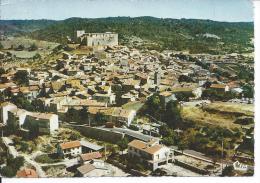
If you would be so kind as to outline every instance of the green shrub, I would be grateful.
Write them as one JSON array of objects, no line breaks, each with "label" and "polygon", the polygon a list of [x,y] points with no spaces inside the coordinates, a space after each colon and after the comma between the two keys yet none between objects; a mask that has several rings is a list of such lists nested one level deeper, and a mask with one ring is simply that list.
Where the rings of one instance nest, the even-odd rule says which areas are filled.
[{"label": "green shrub", "polygon": [[15,176],[17,171],[12,167],[10,166],[4,166],[1,170],[1,174],[5,177],[6,177],[10,178]]},{"label": "green shrub", "polygon": [[140,130],[139,129],[138,127],[134,125],[130,125],[129,128],[130,129],[136,131]]},{"label": "green shrub", "polygon": [[55,159],[51,157],[47,154],[42,154],[44,155],[40,155],[35,158],[35,161],[41,163],[56,163],[61,161],[62,160],[58,158],[56,159]]}]

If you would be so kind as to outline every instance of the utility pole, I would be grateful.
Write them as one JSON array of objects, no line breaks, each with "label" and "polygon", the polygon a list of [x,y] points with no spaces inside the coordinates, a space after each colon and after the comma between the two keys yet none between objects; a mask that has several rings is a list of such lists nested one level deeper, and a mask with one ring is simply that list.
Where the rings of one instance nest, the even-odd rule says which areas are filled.
[{"label": "utility pole", "polygon": [[3,138],[3,126],[1,126],[1,135]]},{"label": "utility pole", "polygon": [[223,134],[222,137],[222,145],[221,143],[222,147],[221,158],[221,172],[223,172],[223,153],[224,149],[223,140]]},{"label": "utility pole", "polygon": [[104,148],[105,150],[105,160],[107,160],[106,151],[106,143]]}]

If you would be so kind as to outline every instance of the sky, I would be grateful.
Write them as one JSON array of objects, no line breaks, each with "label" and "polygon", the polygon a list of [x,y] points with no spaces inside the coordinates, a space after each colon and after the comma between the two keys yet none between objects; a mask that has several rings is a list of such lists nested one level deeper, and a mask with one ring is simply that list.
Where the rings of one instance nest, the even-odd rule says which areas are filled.
[{"label": "sky", "polygon": [[63,20],[71,17],[94,18],[107,17],[128,16],[132,17],[145,16],[150,16],[162,18],[174,18],[178,19],[182,18],[205,19],[209,19],[219,21],[237,22],[242,21],[253,21],[253,5],[252,0],[0,0],[1,2],[1,19],[44,19]]}]

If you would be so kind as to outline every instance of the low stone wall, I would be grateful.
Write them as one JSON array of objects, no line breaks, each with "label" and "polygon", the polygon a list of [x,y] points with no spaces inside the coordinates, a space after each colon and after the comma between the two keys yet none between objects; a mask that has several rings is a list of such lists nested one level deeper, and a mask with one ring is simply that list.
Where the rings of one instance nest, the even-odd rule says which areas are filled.
[{"label": "low stone wall", "polygon": [[123,135],[125,134],[117,132],[113,132],[106,130],[93,127],[78,125],[64,125],[64,127],[70,128],[74,129],[78,131],[83,135],[87,137],[89,137],[98,140],[112,143],[116,143],[125,136]]},{"label": "low stone wall", "polygon": [[175,160],[175,164],[184,168],[188,169],[192,171],[203,175],[208,174],[208,171],[203,169],[201,169],[197,167],[191,165],[178,160]]}]

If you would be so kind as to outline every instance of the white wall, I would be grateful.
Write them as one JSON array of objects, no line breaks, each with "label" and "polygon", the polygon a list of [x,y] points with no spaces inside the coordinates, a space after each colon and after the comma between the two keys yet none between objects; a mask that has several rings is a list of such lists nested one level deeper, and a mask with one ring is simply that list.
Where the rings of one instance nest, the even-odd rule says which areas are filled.
[{"label": "white wall", "polygon": [[[170,149],[166,147],[162,147],[159,151],[154,154],[154,161],[155,161],[166,158],[167,157],[166,154],[167,153],[169,157],[170,151]],[[159,154],[159,158],[157,157]]]},{"label": "white wall", "polygon": [[25,112],[19,115],[19,124],[20,128],[24,123],[26,118],[26,115],[29,113],[27,111],[23,111]]},{"label": "white wall", "polygon": [[132,110],[129,115],[128,118],[127,126],[128,125],[129,126],[132,122],[134,118],[136,115],[136,111]]},{"label": "white wall", "polygon": [[12,104],[8,104],[8,105],[2,107],[1,114],[1,122],[5,125],[6,125],[8,118],[8,111],[15,109],[17,109],[17,106],[16,106]]},{"label": "white wall", "polygon": [[59,127],[58,115],[55,114],[54,113],[50,119],[50,133],[51,133],[58,129]]},{"label": "white wall", "polygon": [[78,148],[73,148],[70,150],[70,154],[73,156],[76,156],[82,154],[82,147],[81,146]]}]

